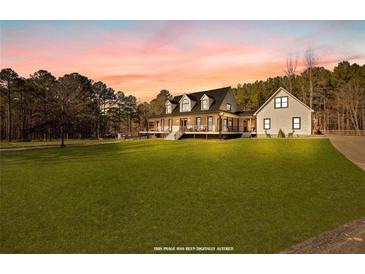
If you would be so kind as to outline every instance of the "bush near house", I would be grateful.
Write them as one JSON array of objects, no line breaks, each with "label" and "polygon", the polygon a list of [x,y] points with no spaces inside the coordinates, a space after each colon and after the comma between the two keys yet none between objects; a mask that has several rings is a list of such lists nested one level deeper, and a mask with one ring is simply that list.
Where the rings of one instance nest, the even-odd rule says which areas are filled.
[{"label": "bush near house", "polygon": [[286,136],[284,132],[280,129],[278,133],[278,138],[285,138]]}]

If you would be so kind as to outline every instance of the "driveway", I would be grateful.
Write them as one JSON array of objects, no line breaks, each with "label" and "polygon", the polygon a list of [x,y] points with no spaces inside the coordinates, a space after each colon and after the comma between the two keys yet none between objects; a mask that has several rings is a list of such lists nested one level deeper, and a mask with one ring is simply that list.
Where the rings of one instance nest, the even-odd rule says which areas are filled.
[{"label": "driveway", "polygon": [[354,163],[365,171],[365,136],[344,136],[334,135],[330,135],[328,136],[331,142],[337,150],[338,150],[346,157]]},{"label": "driveway", "polygon": [[313,254],[331,254],[335,253],[350,254],[365,254],[365,218],[363,218],[344,225],[340,227],[330,231],[326,232],[308,240],[302,243],[296,245],[280,253],[289,254],[304,254],[308,253]]}]

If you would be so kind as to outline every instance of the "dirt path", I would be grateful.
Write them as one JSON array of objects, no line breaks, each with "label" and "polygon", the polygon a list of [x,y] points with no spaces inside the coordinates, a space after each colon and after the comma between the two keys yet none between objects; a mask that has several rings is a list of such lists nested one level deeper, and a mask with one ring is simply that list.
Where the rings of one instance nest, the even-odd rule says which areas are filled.
[{"label": "dirt path", "polygon": [[295,253],[303,254],[307,253],[316,254],[334,254],[332,253],[340,254],[338,253],[347,254],[365,254],[365,218],[351,222],[333,230],[326,232],[297,245],[294,246],[280,253],[286,254]]},{"label": "dirt path", "polygon": [[350,160],[365,171],[365,136],[343,136],[332,135],[328,136],[331,142],[335,147],[338,150],[343,154]]}]

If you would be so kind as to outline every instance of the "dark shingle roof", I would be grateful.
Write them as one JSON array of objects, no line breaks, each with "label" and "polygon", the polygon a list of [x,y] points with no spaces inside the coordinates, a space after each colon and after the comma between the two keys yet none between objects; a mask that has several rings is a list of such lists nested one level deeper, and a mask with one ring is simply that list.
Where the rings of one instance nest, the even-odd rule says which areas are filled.
[{"label": "dark shingle roof", "polygon": [[[228,92],[230,91],[231,87],[224,87],[226,88],[221,88],[212,90],[202,91],[186,94],[190,99],[196,103],[193,108],[189,113],[208,113],[221,110],[219,108]],[[200,100],[204,94],[213,99],[213,101],[209,109],[210,110],[201,110],[201,100]],[[178,104],[181,99],[183,95],[179,95],[181,96],[176,96],[172,99],[172,103]],[[180,114],[180,110],[179,106],[176,106],[171,115],[175,115]]]},{"label": "dark shingle roof", "polygon": [[254,116],[252,115],[256,112],[253,110],[243,110],[235,113],[238,115],[241,116]]},{"label": "dark shingle roof", "polygon": [[[226,87],[212,90],[202,91],[186,94],[184,94],[196,103],[193,108],[190,112],[182,112],[186,115],[193,114],[208,114],[217,112],[221,111],[225,111],[227,110],[218,108],[221,106],[224,99],[229,91],[230,91],[231,87]],[[173,97],[175,98],[168,100],[172,103],[177,105],[173,110],[172,114],[163,113],[159,115],[154,115],[149,118],[167,117],[181,114],[180,110],[179,103],[183,95]],[[201,102],[200,100],[204,94],[213,99],[213,102],[208,110],[201,110]],[[255,111],[245,111],[241,110],[233,113],[240,116],[252,116]]]}]

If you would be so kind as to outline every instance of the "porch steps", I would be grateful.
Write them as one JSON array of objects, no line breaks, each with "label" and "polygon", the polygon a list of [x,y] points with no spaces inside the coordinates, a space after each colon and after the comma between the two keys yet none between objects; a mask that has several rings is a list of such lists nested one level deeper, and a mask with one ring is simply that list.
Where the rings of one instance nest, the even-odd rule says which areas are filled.
[{"label": "porch steps", "polygon": [[173,131],[164,138],[166,140],[177,140],[181,138],[183,134],[183,132],[179,130],[175,131]]},{"label": "porch steps", "polygon": [[251,138],[251,133],[249,132],[244,132],[243,134],[242,132],[241,138]]}]

